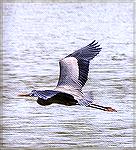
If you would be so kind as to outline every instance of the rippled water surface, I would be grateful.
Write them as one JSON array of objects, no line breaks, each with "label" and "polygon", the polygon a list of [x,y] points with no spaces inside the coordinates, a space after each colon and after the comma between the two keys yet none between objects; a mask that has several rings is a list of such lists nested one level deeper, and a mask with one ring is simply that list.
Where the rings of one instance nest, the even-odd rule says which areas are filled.
[{"label": "rippled water surface", "polygon": [[[85,148],[89,149],[93,148],[110,147],[133,147],[133,8],[132,4],[126,3],[116,3],[112,4],[104,3],[73,3],[69,4],[59,3],[50,4],[44,3],[40,4],[28,3],[30,4],[5,3],[3,7],[3,91],[3,113],[2,118],[3,122],[3,148],[45,149],[56,148]],[[95,103],[107,106],[111,106],[118,111],[111,113],[80,106],[71,106],[71,107],[55,104],[45,107],[38,105],[36,99],[28,98],[21,98],[16,95],[21,92],[29,92],[34,89],[52,89],[56,86],[59,75],[59,59],[80,48],[92,42],[95,38],[101,44],[102,50],[98,56],[91,61],[88,81],[83,89],[83,92],[92,91]]]}]

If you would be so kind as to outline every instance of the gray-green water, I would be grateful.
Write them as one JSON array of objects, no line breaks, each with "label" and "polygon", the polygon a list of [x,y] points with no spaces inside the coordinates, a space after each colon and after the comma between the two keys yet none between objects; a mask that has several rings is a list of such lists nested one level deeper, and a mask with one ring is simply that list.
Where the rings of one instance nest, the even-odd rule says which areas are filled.
[{"label": "gray-green water", "polygon": [[[110,147],[133,147],[133,60],[133,5],[129,3],[83,3],[65,3],[60,3],[49,4],[45,3],[39,4],[22,4],[14,4],[10,3],[3,6],[3,102],[2,126],[3,137],[3,148],[11,149],[12,148],[36,149],[65,148],[85,148],[89,149],[93,148]],[[71,106],[71,107],[55,104],[45,107],[40,106],[36,103],[36,99],[31,99],[16,97],[19,92],[29,92],[34,89],[52,89],[56,86],[59,75],[59,67],[58,63],[59,59],[76,50],[92,42],[95,38],[98,41],[103,49],[100,53],[90,64],[89,79],[84,88],[84,92],[92,91],[95,99],[95,103],[107,106],[111,106],[117,110],[117,113],[111,113],[79,106]]]}]

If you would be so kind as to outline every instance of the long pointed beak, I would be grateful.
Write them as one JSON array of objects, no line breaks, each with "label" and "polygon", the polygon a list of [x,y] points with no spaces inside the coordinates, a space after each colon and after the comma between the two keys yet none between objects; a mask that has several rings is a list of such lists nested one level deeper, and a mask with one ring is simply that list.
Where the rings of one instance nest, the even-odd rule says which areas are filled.
[{"label": "long pointed beak", "polygon": [[105,111],[113,112],[117,112],[117,110],[116,110],[111,107],[107,107],[94,104],[90,104],[90,107],[98,109]]},{"label": "long pointed beak", "polygon": [[30,97],[30,94],[28,93],[23,93],[19,94],[16,96],[21,96],[24,97],[22,96],[26,97]]}]

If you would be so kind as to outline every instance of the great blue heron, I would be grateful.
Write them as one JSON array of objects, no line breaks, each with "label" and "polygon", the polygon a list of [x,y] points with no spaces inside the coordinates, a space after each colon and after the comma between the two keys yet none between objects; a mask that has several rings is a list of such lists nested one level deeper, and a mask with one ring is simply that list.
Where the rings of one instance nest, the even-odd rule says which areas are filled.
[{"label": "great blue heron", "polygon": [[33,90],[31,93],[27,94],[21,94],[18,96],[25,96],[38,97],[38,101],[37,99],[38,104],[45,106],[45,105],[49,105],[53,103],[56,103],[65,105],[69,106],[74,105],[81,105],[94,108],[100,109],[106,111],[112,111],[110,112],[116,111],[116,110],[110,107],[106,107],[94,104],[92,101],[92,99],[88,99],[82,91],[82,88],[85,84],[88,78],[89,66],[89,64],[90,60],[94,58],[101,50],[100,46],[94,39],[94,41],[85,47],[82,48],[70,54],[64,58],[59,61],[60,67],[60,74],[58,83],[55,89],[53,90],[43,90],[45,91],[37,90]]}]

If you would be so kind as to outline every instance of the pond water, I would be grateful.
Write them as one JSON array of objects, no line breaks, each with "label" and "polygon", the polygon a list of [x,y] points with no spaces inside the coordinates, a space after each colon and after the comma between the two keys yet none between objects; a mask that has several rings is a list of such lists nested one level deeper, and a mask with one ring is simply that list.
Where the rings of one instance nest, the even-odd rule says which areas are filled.
[{"label": "pond water", "polygon": [[[133,94],[134,96],[133,83],[134,79],[133,72],[133,3],[40,3],[5,3],[3,6],[3,98],[2,102],[3,108],[1,119],[2,119],[2,148],[9,149],[13,148],[16,149],[20,148],[29,149],[50,149],[61,148],[65,149],[70,148],[85,148],[89,149],[93,148],[110,147],[134,147],[133,134]],[[118,112],[108,112],[80,106],[71,106],[71,107],[55,104],[45,107],[38,105],[35,98],[21,98],[16,95],[21,92],[29,92],[34,89],[53,89],[57,83],[59,75],[59,66],[58,61],[70,53],[92,42],[94,39],[99,42],[102,48],[100,54],[93,59],[90,64],[89,78],[83,90],[85,92],[89,91],[93,92],[94,99],[95,103],[115,108]]]}]

